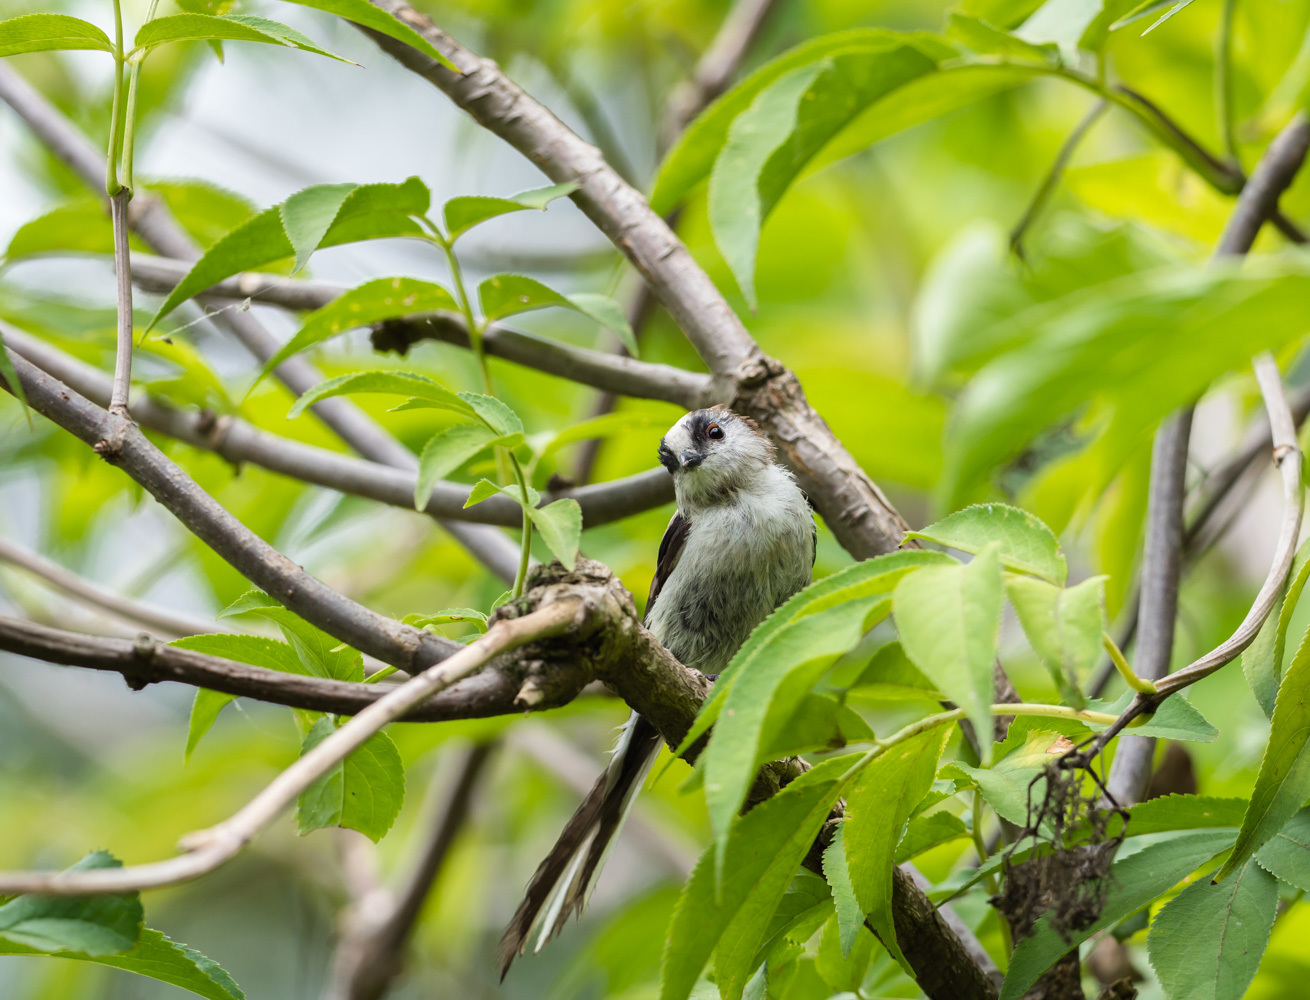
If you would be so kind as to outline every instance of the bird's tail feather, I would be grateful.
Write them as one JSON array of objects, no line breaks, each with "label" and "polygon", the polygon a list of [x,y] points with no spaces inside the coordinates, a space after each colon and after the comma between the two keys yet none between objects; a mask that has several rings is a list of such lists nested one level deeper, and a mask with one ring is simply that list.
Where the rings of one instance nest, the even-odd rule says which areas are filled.
[{"label": "bird's tail feather", "polygon": [[559,933],[571,916],[581,912],[615,840],[658,753],[660,738],[653,726],[634,712],[622,731],[609,764],[566,825],[556,843],[534,874],[522,901],[501,940],[498,953],[502,979],[516,956],[522,953],[535,929],[540,928],[535,951]]}]

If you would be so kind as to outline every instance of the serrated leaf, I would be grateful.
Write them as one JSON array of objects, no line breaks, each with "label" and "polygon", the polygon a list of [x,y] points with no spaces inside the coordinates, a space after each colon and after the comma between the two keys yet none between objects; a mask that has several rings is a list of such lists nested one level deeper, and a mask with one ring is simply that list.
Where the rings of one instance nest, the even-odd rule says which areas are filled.
[{"label": "serrated leaf", "polygon": [[526,499],[517,486],[509,487],[500,487],[485,478],[474,485],[464,505],[465,509],[498,494],[502,494],[509,497],[526,509],[534,508],[540,503],[541,497],[539,492],[530,486],[526,488]]},{"label": "serrated leaf", "polygon": [[1302,890],[1310,891],[1310,809],[1302,809],[1270,840],[1255,854],[1255,860],[1267,871],[1279,879]]},{"label": "serrated leaf", "polygon": [[571,571],[575,568],[583,524],[581,508],[577,501],[571,498],[565,498],[552,502],[544,507],[530,506],[524,507],[545,544],[567,570]]},{"label": "serrated leaf", "polygon": [[355,189],[357,185],[347,184],[325,185],[311,187],[295,193],[277,207],[284,231],[293,249],[295,260],[292,273],[298,272],[321,242],[340,211],[346,199]]},{"label": "serrated leaf", "polygon": [[746,799],[747,792],[774,736],[784,730],[799,701],[839,655],[853,647],[863,633],[866,616],[877,601],[890,605],[884,595],[867,595],[792,621],[776,631],[754,652],[749,672],[743,672],[727,694],[703,756],[705,798],[722,863],[732,825]]},{"label": "serrated leaf", "polygon": [[544,210],[551,202],[576,190],[578,185],[571,182],[521,192],[508,198],[477,196],[463,196],[454,198],[445,203],[443,212],[448,238],[452,243],[473,227],[488,220],[505,214],[529,210]]},{"label": "serrated leaf", "polygon": [[425,508],[436,483],[443,479],[473,457],[499,440],[495,431],[480,424],[460,424],[441,430],[427,442],[420,456],[414,499],[416,509],[421,511]]},{"label": "serrated leaf", "polygon": [[[290,644],[258,636],[219,633],[184,637],[169,643],[177,647],[278,671],[301,674],[306,673],[295,651]],[[223,708],[234,700],[235,696],[198,688],[195,695],[189,722],[187,742],[184,759],[188,761],[200,741],[212,726]],[[239,610],[246,611],[253,609],[246,607]]]},{"label": "serrated leaf", "polygon": [[635,336],[621,307],[606,297],[587,293],[564,295],[536,280],[520,274],[499,274],[486,279],[478,286],[479,299],[483,313],[491,321],[509,316],[550,307],[566,308],[587,316],[618,335],[630,352],[636,357],[637,349]]},{"label": "serrated leaf", "polygon": [[1294,612],[1310,576],[1310,539],[1306,539],[1298,549],[1280,595],[1279,613],[1268,617],[1253,643],[1242,654],[1242,667],[1252,691],[1266,716],[1272,718],[1282,671],[1288,629]]},{"label": "serrated leaf", "polygon": [[260,17],[245,15],[229,15],[216,16],[199,13],[181,13],[154,18],[142,25],[136,36],[134,51],[148,51],[164,43],[207,40],[229,40],[248,41],[287,46],[345,62],[349,61],[318,46],[301,33],[286,25]]},{"label": "serrated leaf", "polygon": [[1039,519],[1027,512],[1004,504],[988,503],[969,506],[919,531],[907,532],[907,538],[930,540],[972,554],[980,553],[988,544],[995,544],[1002,564],[1008,569],[1037,576],[1062,587],[1067,577],[1067,565],[1054,532]]},{"label": "serrated leaf", "polygon": [[1167,1000],[1240,1000],[1253,980],[1268,943],[1278,908],[1277,880],[1251,858],[1235,877],[1218,885],[1203,876],[1168,902],[1152,920],[1147,942],[1150,962],[1158,977]]},{"label": "serrated leaf", "polygon": [[1007,576],[1005,585],[1007,594],[1026,635],[1068,704],[1082,709],[1085,699],[1081,696],[1080,679],[1088,674],[1099,659],[1106,620],[1104,605],[1105,576],[1095,577],[1067,589],[1031,577]]},{"label": "serrated leaf", "polygon": [[[90,896],[20,896],[0,906],[0,939],[43,952],[74,952],[94,956],[125,952],[133,948],[140,936],[143,924],[143,909],[137,892],[120,894],[105,894]],[[106,851],[94,851],[78,861],[68,870],[79,871],[121,867],[121,862]]]},{"label": "serrated leaf", "polygon": [[437,310],[456,310],[458,306],[450,292],[438,284],[408,277],[392,277],[375,279],[347,291],[325,306],[309,314],[298,332],[272,357],[265,363],[256,379],[257,384],[288,358],[310,347],[346,331],[370,325],[389,319]]},{"label": "serrated leaf", "polygon": [[[1153,715],[1140,717],[1124,729],[1126,733],[1146,737],[1197,742],[1212,742],[1220,733],[1198,710],[1177,693],[1165,700]],[[1112,704],[1089,699],[1087,707],[1091,710],[1116,715],[1122,712],[1132,699],[1133,693],[1129,690]],[[1108,726],[1095,722],[1086,722],[1087,727],[1094,731],[1101,731]]]},{"label": "serrated leaf", "polygon": [[752,966],[764,962],[775,947],[787,940],[807,940],[826,920],[833,912],[832,892],[824,879],[802,868],[796,873],[771,918],[763,940],[756,953]]},{"label": "serrated leaf", "polygon": [[793,596],[754,629],[716,681],[708,697],[703,703],[691,728],[675,753],[680,755],[717,721],[724,701],[739,677],[746,674],[757,653],[778,630],[801,617],[874,594],[888,594],[908,574],[927,566],[955,565],[955,561],[943,554],[921,550],[906,550],[877,557],[846,568],[812,584]]},{"label": "serrated leaf", "polygon": [[1310,754],[1305,751],[1310,735],[1310,630],[1308,630],[1294,656],[1280,685],[1271,725],[1270,733],[1250,801],[1232,854],[1214,878],[1219,881],[1239,869],[1286,825],[1310,797]]},{"label": "serrated leaf", "polygon": [[1128,916],[1147,905],[1231,844],[1231,833],[1224,830],[1185,832],[1145,846],[1128,856],[1123,856],[1127,846],[1120,848],[1121,856],[1113,865],[1108,894],[1099,919],[1087,928],[1071,932],[1067,939],[1051,927],[1047,919],[1040,920],[1034,934],[1016,945],[1000,995],[1000,1000],[1018,1000],[1057,960],[1090,936]]},{"label": "serrated leaf", "polygon": [[[300,795],[297,813],[298,828],[302,835],[316,828],[339,826],[357,830],[376,842],[390,829],[403,804],[405,789],[405,774],[399,753],[388,735],[380,732],[373,735]],[[330,718],[318,720],[305,739],[301,753],[302,757],[333,733],[336,728]]]},{"label": "serrated leaf", "polygon": [[[847,792],[847,817],[842,828],[848,874],[861,915],[866,915],[871,928],[906,971],[912,973],[897,941],[892,910],[893,858],[914,806],[931,790],[941,752],[953,729],[942,725],[885,750],[869,763]],[[859,927],[842,926],[843,953],[848,954]]]},{"label": "serrated leaf", "polygon": [[216,614],[217,619],[249,613],[259,608],[276,607],[282,607],[277,599],[258,589],[252,589],[247,591]]},{"label": "serrated leaf", "polygon": [[844,954],[848,954],[854,945],[857,934],[865,919],[865,913],[856,897],[846,856],[844,835],[845,827],[844,821],[835,834],[831,843],[824,851],[822,865],[825,878],[830,888],[838,925],[841,948]]},{"label": "serrated leaf", "polygon": [[1172,794],[1147,800],[1132,807],[1126,832],[1129,837],[1177,830],[1240,826],[1246,803],[1244,799],[1193,795]]},{"label": "serrated leaf", "polygon": [[[284,228],[280,205],[274,205],[256,215],[215,242],[201,257],[168,296],[150,323],[150,329],[181,303],[234,274],[298,255],[297,249]],[[423,232],[413,218],[425,214],[430,204],[429,190],[416,176],[400,184],[376,184],[356,186],[342,202],[336,215],[317,244],[318,248],[361,240],[398,236],[421,236]],[[341,185],[321,185],[305,189],[287,200],[309,198],[312,193],[324,189],[329,193],[340,190]],[[298,230],[298,239],[308,239],[311,229],[307,226]]]},{"label": "serrated leaf", "polygon": [[[925,568],[904,578],[893,593],[893,613],[903,646],[911,661],[951,700],[964,709],[979,734],[990,733],[994,684],[993,669],[999,637],[1000,621],[1004,597],[998,543],[991,543],[968,564]],[[991,742],[984,741],[983,764],[990,762]]]},{"label": "serrated leaf", "polygon": [[0,57],[31,52],[54,50],[100,50],[112,53],[115,49],[110,39],[100,28],[84,20],[64,14],[36,13],[0,20]]},{"label": "serrated leaf", "polygon": [[187,946],[173,941],[158,931],[146,928],[141,933],[136,945],[129,951],[120,954],[88,955],[70,951],[42,952],[0,938],[0,955],[36,955],[85,961],[131,972],[170,984],[210,1000],[245,1000],[245,995],[224,969],[212,960]]},{"label": "serrated leaf", "polygon": [[459,70],[450,60],[433,46],[425,37],[408,25],[398,20],[388,12],[365,0],[285,0],[291,3],[316,9],[333,14],[409,45],[438,62],[447,69],[458,74]]},{"label": "serrated leaf", "polygon": [[682,892],[671,922],[661,973],[661,1000],[687,1000],[712,954],[717,951],[716,976],[724,1000],[738,1000],[754,968],[753,959],[769,927],[769,922],[794,874],[863,755],[850,755],[821,763],[786,786],[780,792],[741,817],[733,826],[722,881],[716,894],[713,847],[703,854]]},{"label": "serrated leaf", "polygon": [[1081,739],[1087,735],[1087,729],[1077,722],[1039,718],[1017,718],[1006,740],[996,746],[997,761],[990,767],[973,767],[962,762],[953,762],[942,769],[942,777],[958,776],[967,778],[979,788],[985,800],[1004,819],[1020,826],[1027,826],[1029,802],[1041,803],[1045,785],[1041,776],[1047,764],[1067,747],[1066,738]]},{"label": "serrated leaf", "polygon": [[895,864],[899,865],[941,845],[959,839],[969,837],[969,831],[959,817],[944,811],[938,811],[924,815],[916,815],[908,823],[905,833],[896,849]]},{"label": "serrated leaf", "polygon": [[284,607],[277,606],[251,609],[253,613],[272,621],[276,624],[295,653],[305,675],[328,679],[355,682],[363,681],[364,676],[362,658],[356,650],[342,645],[339,640]]},{"label": "serrated leaf", "polygon": [[476,416],[497,433],[503,435],[520,434],[525,430],[521,419],[513,409],[494,396],[467,392],[460,392],[458,397],[470,406]]},{"label": "serrated leaf", "polygon": [[453,411],[472,418],[477,416],[476,410],[458,395],[435,382],[422,376],[401,371],[364,371],[336,377],[311,388],[299,397],[288,413],[289,418],[297,417],[308,407],[320,400],[334,396],[367,393],[403,395],[418,398],[427,406]]}]

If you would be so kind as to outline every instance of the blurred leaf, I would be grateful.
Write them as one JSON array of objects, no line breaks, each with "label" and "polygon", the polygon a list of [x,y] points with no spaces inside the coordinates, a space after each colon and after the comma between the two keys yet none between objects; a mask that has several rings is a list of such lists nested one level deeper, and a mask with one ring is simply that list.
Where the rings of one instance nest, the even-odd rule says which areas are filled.
[{"label": "blurred leaf", "polygon": [[1282,672],[1287,632],[1294,612],[1310,575],[1310,538],[1299,547],[1280,594],[1279,613],[1268,617],[1253,643],[1242,653],[1242,667],[1252,691],[1266,716],[1272,718]]},{"label": "blurred leaf", "polygon": [[[1004,596],[998,544],[993,542],[976,555],[970,564],[926,568],[903,579],[894,589],[893,613],[904,650],[912,661],[946,697],[964,709],[979,734],[991,732],[994,683],[993,674]],[[984,764],[990,760],[990,742],[984,742]]]},{"label": "blurred leaf", "polygon": [[454,64],[431,44],[425,37],[408,25],[366,0],[285,0],[291,3],[313,8],[333,14],[409,45],[453,72],[460,72]]},{"label": "blurred leaf", "polygon": [[1046,918],[1040,920],[1033,935],[1018,943],[1014,951],[1000,995],[1000,1000],[1018,1000],[1049,967],[1084,940],[1144,907],[1231,844],[1231,832],[1219,830],[1181,833],[1144,847],[1129,856],[1124,856],[1124,846],[1113,866],[1107,898],[1099,919],[1088,928],[1070,932],[1068,939],[1053,929]]},{"label": "blurred leaf", "polygon": [[70,951],[42,952],[0,939],[0,955],[24,955],[47,954],[53,957],[89,961],[112,968],[121,969],[164,982],[211,1000],[245,1000],[245,995],[228,974],[217,963],[187,946],[173,941],[158,931],[147,928],[142,930],[137,945],[122,954],[88,955]]},{"label": "blurred leaf", "polygon": [[1165,905],[1151,922],[1148,940],[1150,962],[1169,1000],[1241,1000],[1255,976],[1271,934],[1278,907],[1278,881],[1251,859],[1235,877],[1220,885],[1201,877]]},{"label": "blurred leaf", "polygon": [[1099,661],[1106,620],[1104,605],[1105,577],[1093,577],[1073,587],[1061,588],[1031,577],[1007,575],[1005,583],[1007,595],[1034,650],[1042,660],[1067,703],[1078,708],[1084,707],[1079,682]]},{"label": "blurred leaf", "polygon": [[221,39],[258,42],[288,46],[345,62],[349,61],[317,46],[308,38],[289,26],[260,17],[245,15],[229,15],[216,16],[198,13],[181,13],[152,19],[141,26],[135,38],[135,49],[147,51],[167,42]]},{"label": "blurred leaf", "polygon": [[571,498],[564,498],[553,502],[543,507],[524,507],[540,537],[566,570],[571,571],[575,568],[583,524],[581,508],[577,501]]},{"label": "blurred leaf", "polygon": [[947,36],[978,55],[993,55],[1022,60],[1027,60],[1044,65],[1059,65],[1059,46],[1051,42],[1035,44],[1009,32],[1003,30],[982,19],[957,11],[950,11],[948,15]]},{"label": "blurred leaf", "polygon": [[624,411],[604,415],[580,422],[561,431],[552,437],[540,450],[538,454],[540,458],[548,457],[566,446],[582,441],[594,439],[606,439],[631,429],[648,427],[651,422],[650,415],[641,413]]},{"label": "blurred leaf", "polygon": [[929,540],[972,554],[980,553],[993,542],[1001,562],[1007,569],[1035,575],[1063,587],[1067,574],[1067,565],[1054,532],[1037,518],[1023,510],[999,503],[989,503],[969,506],[919,531],[909,531],[905,537]]},{"label": "blurred leaf", "polygon": [[[373,735],[300,795],[297,816],[299,830],[302,835],[320,827],[338,826],[357,830],[376,842],[390,829],[403,804],[405,789],[405,773],[398,751],[388,735],[380,732]],[[318,720],[305,739],[301,753],[302,757],[337,730],[331,719]]]},{"label": "blurred leaf", "polygon": [[517,486],[501,487],[487,479],[483,479],[476,483],[464,505],[465,509],[498,494],[506,495],[525,508],[534,508],[540,503],[541,497],[540,493],[532,487],[527,487],[526,498]]},{"label": "blurred leaf", "polygon": [[31,426],[31,419],[23,387],[14,368],[3,339],[3,331],[0,331],[0,376],[11,389],[14,395],[19,401]]},{"label": "blurred leaf", "polygon": [[[309,210],[335,200],[346,185],[321,185],[304,189],[285,202],[266,209],[214,243],[169,294],[151,322],[151,327],[185,300],[237,273],[290,257],[299,259],[322,224],[322,218]],[[355,186],[345,196],[315,245],[320,248],[353,241],[396,236],[422,236],[422,231],[413,218],[427,212],[431,197],[425,185],[415,176],[400,184],[378,184]],[[284,226],[283,207],[293,205],[290,219],[297,245]]]},{"label": "blurred leaf", "polygon": [[909,822],[896,850],[894,863],[899,865],[943,844],[970,836],[968,829],[959,817],[944,811],[938,811],[929,814],[914,816]]},{"label": "blurred leaf", "polygon": [[1281,880],[1300,889],[1310,891],[1310,809],[1302,809],[1271,839],[1257,853],[1254,859],[1266,871]]},{"label": "blurred leaf", "polygon": [[507,198],[480,196],[464,196],[451,199],[444,205],[443,214],[449,239],[452,243],[471,228],[485,221],[505,214],[529,210],[544,210],[552,201],[570,194],[579,186],[571,182],[525,191]]},{"label": "blurred leaf", "polygon": [[1238,870],[1288,823],[1310,797],[1310,753],[1305,752],[1310,730],[1310,630],[1302,640],[1280,684],[1269,736],[1253,791],[1234,850],[1215,877],[1218,882]]},{"label": "blurred leaf", "polygon": [[567,308],[587,316],[618,335],[634,358],[638,353],[635,336],[621,307],[605,296],[581,293],[566,296],[531,278],[515,274],[499,274],[486,279],[478,285],[479,299],[484,315],[491,320],[554,306]]},{"label": "blurred leaf", "polygon": [[[0,906],[0,939],[43,952],[75,952],[87,955],[104,955],[128,951],[134,947],[142,932],[143,911],[138,892],[89,896],[20,896]],[[70,872],[121,867],[122,863],[105,851],[94,851],[70,867]]]},{"label": "blurred leaf", "polygon": [[298,398],[288,413],[288,418],[295,418],[316,401],[334,396],[368,393],[394,394],[413,397],[422,401],[425,406],[454,411],[468,417],[476,417],[477,413],[472,406],[458,395],[435,382],[419,375],[398,370],[357,372],[330,379],[308,390]]},{"label": "blurred leaf", "polygon": [[[1126,728],[1125,733],[1147,737],[1198,742],[1212,742],[1217,736],[1219,731],[1193,706],[1180,695],[1174,695],[1165,700],[1152,716],[1140,717]],[[1112,704],[1089,699],[1087,707],[1091,710],[1117,715],[1125,709],[1131,700],[1134,692],[1128,691]],[[1088,729],[1099,731],[1108,727],[1095,722],[1087,722]]]},{"label": "blurred leaf", "polygon": [[0,57],[23,53],[53,50],[101,50],[112,53],[114,49],[113,43],[101,29],[90,23],[75,17],[53,13],[36,13],[0,20]]},{"label": "blurred leaf", "polygon": [[[931,788],[942,750],[954,727],[942,725],[885,750],[866,765],[847,793],[847,817],[843,825],[844,861],[858,906],[858,923],[851,922],[851,909],[838,906],[843,955],[848,955],[867,914],[870,927],[900,964],[912,974],[897,941],[892,910],[893,858],[913,808]],[[829,859],[825,856],[825,873]]]},{"label": "blurred leaf", "polygon": [[1067,61],[1075,63],[1077,50],[1099,51],[1103,46],[1112,24],[1135,4],[1138,0],[1048,0],[1014,32],[1017,37],[1034,44],[1053,43],[1057,45]]},{"label": "blurred leaf", "polygon": [[89,195],[80,195],[63,202],[48,212],[20,226],[15,232],[5,252],[6,257],[14,259],[29,255],[50,252],[113,253],[112,231],[102,198]]},{"label": "blurred leaf", "polygon": [[256,384],[288,358],[343,331],[370,325],[384,320],[438,310],[458,310],[457,305],[452,295],[440,285],[412,278],[395,277],[376,279],[349,290],[323,307],[309,314],[298,332],[266,362],[256,380]]},{"label": "blurred leaf", "polygon": [[421,453],[414,497],[415,507],[421,511],[426,507],[435,484],[486,448],[499,444],[513,446],[508,442],[521,443],[522,435],[506,437],[498,436],[497,432],[479,424],[461,424],[444,429],[430,439]]},{"label": "blurred leaf", "polygon": [[207,248],[223,235],[236,228],[256,214],[256,207],[246,198],[209,182],[195,179],[149,179],[145,185],[147,191],[162,198],[168,209],[182,227],[203,247]]},{"label": "blurred leaf", "polygon": [[796,871],[835,802],[858,767],[864,755],[848,755],[823,762],[794,780],[779,792],[737,820],[730,834],[723,876],[716,891],[714,847],[704,853],[683,890],[670,927],[662,971],[661,1000],[687,1000],[712,954],[717,950],[716,979],[725,1000],[738,1000],[754,969],[753,959],[769,928],[769,922]]},{"label": "blurred leaf", "polygon": [[1178,830],[1220,827],[1239,828],[1246,805],[1244,799],[1178,794],[1169,794],[1133,805],[1127,828],[1127,836],[1134,836]]}]

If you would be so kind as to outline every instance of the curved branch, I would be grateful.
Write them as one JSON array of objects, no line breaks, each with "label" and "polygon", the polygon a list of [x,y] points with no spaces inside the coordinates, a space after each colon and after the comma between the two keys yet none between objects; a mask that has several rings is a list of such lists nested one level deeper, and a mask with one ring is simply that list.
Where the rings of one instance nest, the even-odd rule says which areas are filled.
[{"label": "curved branch", "polygon": [[[248,462],[292,478],[413,511],[416,474],[292,440],[259,429],[236,417],[175,409],[146,396],[133,399],[132,411],[139,425],[220,455],[233,464]],[[580,502],[585,527],[596,527],[673,501],[672,478],[660,467],[622,479],[570,489],[546,491],[542,503],[569,496]],[[25,334],[1,325],[9,349],[101,406],[108,398],[108,379],[103,373]],[[471,487],[439,481],[423,511],[436,518],[507,527],[519,527],[522,515],[517,502],[499,495],[465,510]]]}]

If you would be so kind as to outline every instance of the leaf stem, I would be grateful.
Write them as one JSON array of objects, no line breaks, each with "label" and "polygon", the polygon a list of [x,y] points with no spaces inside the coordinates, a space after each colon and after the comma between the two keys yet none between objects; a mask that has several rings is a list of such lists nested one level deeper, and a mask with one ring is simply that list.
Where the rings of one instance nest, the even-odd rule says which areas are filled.
[{"label": "leaf stem", "polygon": [[510,448],[497,448],[498,454],[503,451],[508,457],[513,469],[515,479],[518,485],[523,504],[523,520],[521,540],[520,561],[512,592],[513,597],[517,598],[522,594],[531,558],[532,520],[528,513],[528,500],[527,484],[522,467]]},{"label": "leaf stem", "polygon": [[123,75],[125,61],[123,53],[123,34],[121,10],[121,0],[113,0],[115,32],[115,42],[113,54],[115,60],[109,142],[106,170],[106,194],[112,198],[117,194],[121,186],[117,174],[117,167],[120,149],[120,132],[122,115]]},{"label": "leaf stem", "polygon": [[[996,716],[1027,716],[1059,718],[1099,725],[1111,725],[1120,717],[1113,714],[1088,710],[1081,710],[1061,705],[1030,703],[1000,703],[989,706],[990,714]],[[928,716],[911,723],[884,739],[874,741],[878,750],[886,750],[931,729],[966,718],[966,710],[957,708]]]},{"label": "leaf stem", "polygon": [[1240,164],[1235,127],[1233,97],[1232,62],[1232,31],[1236,0],[1223,0],[1216,42],[1214,81],[1216,107],[1219,129],[1225,155],[1235,164]]},{"label": "leaf stem", "polygon": [[1156,694],[1155,684],[1150,680],[1139,677],[1128,663],[1124,655],[1108,632],[1103,632],[1102,645],[1117,670],[1132,690],[1142,694]]}]

